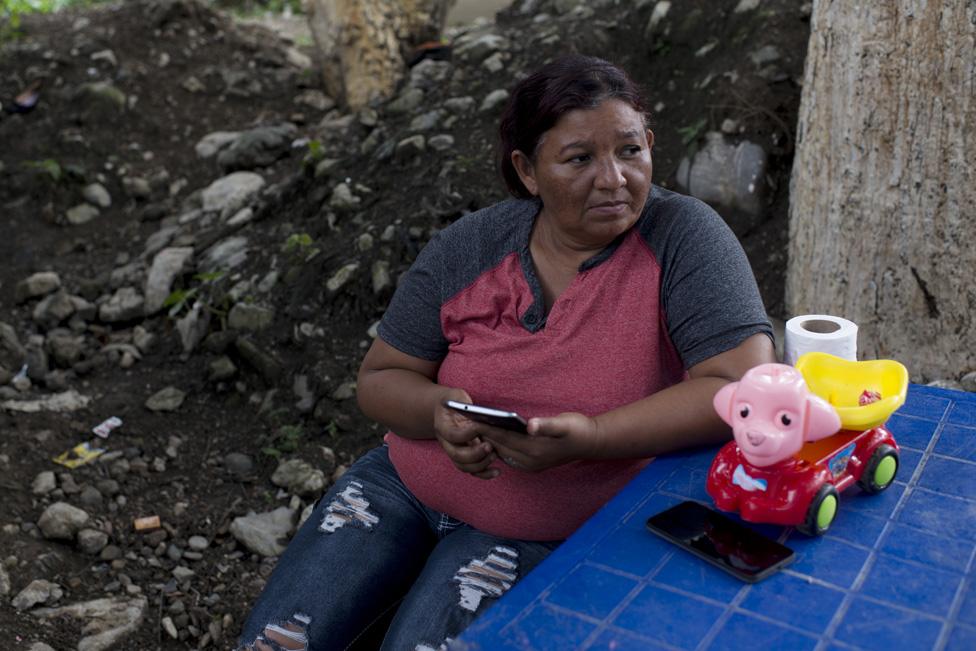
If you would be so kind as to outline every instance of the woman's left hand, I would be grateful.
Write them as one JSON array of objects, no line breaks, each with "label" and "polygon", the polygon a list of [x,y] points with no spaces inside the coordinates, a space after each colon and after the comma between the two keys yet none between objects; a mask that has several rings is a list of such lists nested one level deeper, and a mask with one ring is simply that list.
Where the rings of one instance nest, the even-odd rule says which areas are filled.
[{"label": "woman's left hand", "polygon": [[592,457],[595,450],[599,448],[600,433],[596,420],[580,413],[566,412],[553,417],[533,417],[528,422],[528,435],[492,427],[489,433],[483,433],[483,438],[490,441],[499,459],[514,469],[530,472],[537,472],[573,461]]}]

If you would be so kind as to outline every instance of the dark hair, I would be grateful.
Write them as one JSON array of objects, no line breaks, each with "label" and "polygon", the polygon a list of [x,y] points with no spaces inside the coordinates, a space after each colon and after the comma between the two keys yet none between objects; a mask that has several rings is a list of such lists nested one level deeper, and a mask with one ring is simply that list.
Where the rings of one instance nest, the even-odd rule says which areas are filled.
[{"label": "dark hair", "polygon": [[578,109],[593,109],[606,99],[618,99],[627,103],[643,117],[646,113],[638,87],[622,69],[600,58],[575,54],[563,56],[547,64],[516,85],[511,94],[500,122],[499,133],[498,165],[502,176],[511,194],[519,198],[528,198],[532,196],[522,182],[511,160],[512,151],[520,150],[532,159],[542,135],[556,124],[565,113]]}]

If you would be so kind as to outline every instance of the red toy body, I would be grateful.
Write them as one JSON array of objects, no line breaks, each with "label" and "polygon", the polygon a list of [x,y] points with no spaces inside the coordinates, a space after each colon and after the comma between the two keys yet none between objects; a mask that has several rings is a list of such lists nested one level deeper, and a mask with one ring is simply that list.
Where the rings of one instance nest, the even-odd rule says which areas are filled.
[{"label": "red toy body", "polygon": [[860,481],[876,452],[898,452],[897,444],[889,431],[884,426],[862,431],[843,430],[829,437],[805,444],[798,454],[771,466],[762,468],[751,465],[744,457],[734,440],[724,446],[713,461],[709,474],[706,489],[720,510],[738,512],[745,521],[807,528],[812,510],[815,519],[814,502],[826,486],[833,486],[838,493]]}]

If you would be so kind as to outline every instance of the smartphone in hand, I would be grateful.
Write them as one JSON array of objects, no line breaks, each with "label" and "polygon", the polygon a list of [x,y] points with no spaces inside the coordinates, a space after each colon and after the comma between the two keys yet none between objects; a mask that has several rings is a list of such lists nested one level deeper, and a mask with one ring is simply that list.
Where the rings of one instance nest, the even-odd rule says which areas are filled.
[{"label": "smartphone in hand", "polygon": [[463,414],[466,418],[504,429],[527,434],[527,421],[515,412],[501,410],[493,408],[450,400],[446,400],[444,406]]}]

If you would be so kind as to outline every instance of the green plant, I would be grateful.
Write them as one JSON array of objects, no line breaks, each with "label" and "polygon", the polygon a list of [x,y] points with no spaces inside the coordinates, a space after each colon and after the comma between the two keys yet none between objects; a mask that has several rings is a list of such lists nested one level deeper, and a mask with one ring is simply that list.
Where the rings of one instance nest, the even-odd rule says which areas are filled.
[{"label": "green plant", "polygon": [[176,289],[166,298],[163,304],[163,308],[169,308],[168,316],[175,319],[186,309],[190,307],[196,300],[200,300],[206,310],[220,318],[222,323],[226,317],[228,311],[218,306],[216,283],[227,273],[223,269],[218,271],[194,274],[193,278],[198,284],[192,287]]},{"label": "green plant", "polygon": [[22,163],[25,167],[32,169],[40,175],[45,176],[55,183],[59,183],[64,176],[64,171],[59,163],[55,159],[47,159],[26,161]]},{"label": "green plant", "polygon": [[276,458],[280,458],[283,453],[289,453],[297,450],[301,441],[304,437],[305,431],[303,425],[299,424],[283,425],[277,428],[268,438],[268,442],[261,450],[263,454]]},{"label": "green plant", "polygon": [[317,139],[310,139],[307,144],[307,150],[302,162],[305,167],[313,167],[325,157],[325,151],[321,142]]},{"label": "green plant", "polygon": [[303,263],[309,261],[320,253],[320,249],[315,247],[313,238],[308,233],[296,233],[289,236],[281,249],[292,263]]},{"label": "green plant", "polygon": [[703,133],[707,124],[707,118],[702,118],[697,121],[689,125],[677,129],[678,134],[682,137],[682,144],[686,146],[697,140]]}]

